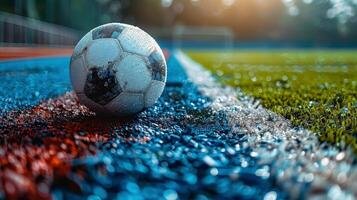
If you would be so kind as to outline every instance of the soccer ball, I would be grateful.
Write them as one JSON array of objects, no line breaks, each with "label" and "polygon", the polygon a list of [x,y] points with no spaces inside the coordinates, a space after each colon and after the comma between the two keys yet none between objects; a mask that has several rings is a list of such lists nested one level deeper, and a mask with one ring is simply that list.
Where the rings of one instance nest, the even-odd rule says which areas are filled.
[{"label": "soccer ball", "polygon": [[95,28],[86,34],[78,43],[74,49],[70,64],[70,72],[71,82],[80,102],[96,113],[108,115],[123,116],[134,115],[153,105],[158,99],[164,90],[167,74],[167,68],[165,59],[162,50],[153,38],[145,32],[137,27],[119,23],[110,23]]}]

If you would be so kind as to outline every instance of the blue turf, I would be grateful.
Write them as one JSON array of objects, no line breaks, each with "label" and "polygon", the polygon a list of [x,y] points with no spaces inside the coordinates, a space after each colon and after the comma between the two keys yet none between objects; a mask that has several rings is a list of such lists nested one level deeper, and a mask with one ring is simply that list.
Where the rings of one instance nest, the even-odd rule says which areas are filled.
[{"label": "blue turf", "polygon": [[54,57],[52,58],[24,59],[22,60],[4,61],[0,62],[0,109],[1,107],[0,114],[16,109],[23,109],[38,104],[40,100],[55,97],[71,90],[69,75],[69,57]]},{"label": "blue turf", "polygon": [[[69,179],[77,184],[80,191],[74,191],[65,184],[57,183],[52,192],[55,199],[164,199],[173,199],[177,198],[186,199],[262,199],[267,192],[274,191],[278,193],[278,199],[286,198],[285,194],[276,187],[271,177],[263,178],[256,175],[256,170],[262,167],[255,157],[250,156],[251,149],[243,145],[247,138],[242,134],[232,134],[224,113],[214,112],[209,109],[210,100],[199,93],[195,85],[188,81],[185,72],[174,56],[168,62],[168,82],[165,91],[157,104],[139,115],[131,121],[123,122],[117,127],[113,127],[112,133],[113,137],[106,144],[98,144],[97,148],[103,150],[98,155],[72,161],[72,171],[81,170],[87,179],[79,179],[74,173],[69,175]],[[69,78],[69,57],[11,61],[0,63],[1,86],[0,101],[2,113],[15,109],[20,109],[37,104],[40,100],[58,96],[71,89]],[[130,142],[124,138],[129,137],[136,138],[151,137],[146,143]],[[102,169],[106,169],[106,174],[102,174]],[[237,143],[242,147],[237,149]]]}]

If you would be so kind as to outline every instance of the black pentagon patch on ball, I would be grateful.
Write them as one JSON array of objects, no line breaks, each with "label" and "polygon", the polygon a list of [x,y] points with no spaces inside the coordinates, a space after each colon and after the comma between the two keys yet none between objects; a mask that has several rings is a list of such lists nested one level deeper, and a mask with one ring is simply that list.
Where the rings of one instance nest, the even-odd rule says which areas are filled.
[{"label": "black pentagon patch on ball", "polygon": [[106,25],[102,27],[99,27],[93,30],[92,35],[92,39],[94,40],[102,38],[118,38],[118,37],[125,27],[119,25],[113,24],[109,25]]},{"label": "black pentagon patch on ball", "polygon": [[158,51],[154,51],[148,58],[150,65],[150,70],[152,75],[152,79],[155,80],[164,82],[166,73],[165,63],[161,55]]},{"label": "black pentagon patch on ball", "polygon": [[112,63],[109,63],[108,66],[102,67],[94,67],[90,69],[87,78],[85,85],[84,90],[85,95],[92,100],[97,103],[104,105],[108,103],[116,97],[122,92],[122,90],[116,78],[116,72]]}]

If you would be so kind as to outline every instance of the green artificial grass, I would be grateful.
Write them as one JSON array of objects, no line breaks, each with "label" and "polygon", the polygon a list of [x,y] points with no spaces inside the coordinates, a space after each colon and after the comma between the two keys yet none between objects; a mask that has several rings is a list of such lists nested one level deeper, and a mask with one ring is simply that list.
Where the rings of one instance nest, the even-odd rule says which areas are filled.
[{"label": "green artificial grass", "polygon": [[246,93],[260,100],[263,106],[272,110],[280,114],[290,120],[294,126],[301,126],[311,130],[319,134],[320,140],[335,144],[340,147],[344,148],[345,144],[351,147],[357,154],[357,51],[351,50],[275,50],[271,51],[208,51],[204,52],[200,51],[187,51],[188,55],[211,71],[225,84],[241,88]]}]

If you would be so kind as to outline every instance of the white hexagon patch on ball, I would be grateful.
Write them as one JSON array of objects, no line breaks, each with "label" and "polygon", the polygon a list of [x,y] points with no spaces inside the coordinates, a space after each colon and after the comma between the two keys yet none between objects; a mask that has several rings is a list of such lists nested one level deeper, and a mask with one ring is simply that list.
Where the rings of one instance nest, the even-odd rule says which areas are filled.
[{"label": "white hexagon patch on ball", "polygon": [[109,115],[114,115],[120,117],[134,115],[153,105],[161,95],[165,86],[167,74],[167,68],[165,59],[162,51],[154,39],[148,34],[139,28],[129,25],[118,23],[110,23],[95,28],[86,34],[78,43],[75,48],[71,58],[70,71],[71,82],[74,90],[79,98],[79,101],[90,109],[100,114]]}]

